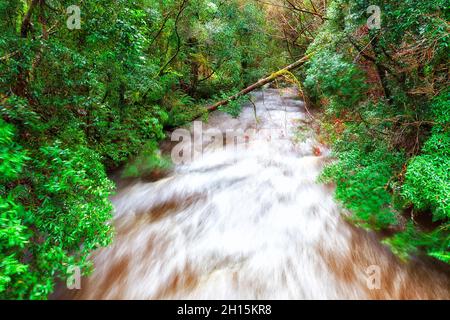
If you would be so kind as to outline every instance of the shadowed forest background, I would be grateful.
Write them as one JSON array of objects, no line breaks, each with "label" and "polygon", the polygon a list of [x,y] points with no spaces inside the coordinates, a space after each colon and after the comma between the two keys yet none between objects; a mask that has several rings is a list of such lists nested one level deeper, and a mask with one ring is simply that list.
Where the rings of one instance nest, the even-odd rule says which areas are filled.
[{"label": "shadowed forest background", "polygon": [[[208,118],[207,106],[230,95],[308,54],[308,62],[286,79],[298,85],[309,109],[319,111],[321,142],[331,146],[336,161],[327,166],[320,180],[336,184],[335,198],[352,213],[351,223],[381,232],[392,251],[406,262],[413,257],[425,255],[450,264],[450,156],[449,27],[450,3],[446,0],[421,1],[307,0],[107,0],[62,1],[42,0],[7,0],[0,4],[0,299],[45,299],[53,292],[57,279],[65,281],[72,266],[81,266],[83,273],[89,274],[92,266],[87,256],[97,248],[109,245],[115,237],[111,223],[113,208],[109,198],[114,192],[114,184],[108,176],[121,167],[123,177],[136,177],[146,172],[168,168],[172,164],[158,152],[158,142],[165,138],[165,129],[178,127],[198,117]],[[81,13],[81,29],[67,28],[67,7],[78,5]],[[369,29],[367,7],[377,5],[381,10],[381,29]],[[238,117],[243,97],[219,108],[225,112]]]}]

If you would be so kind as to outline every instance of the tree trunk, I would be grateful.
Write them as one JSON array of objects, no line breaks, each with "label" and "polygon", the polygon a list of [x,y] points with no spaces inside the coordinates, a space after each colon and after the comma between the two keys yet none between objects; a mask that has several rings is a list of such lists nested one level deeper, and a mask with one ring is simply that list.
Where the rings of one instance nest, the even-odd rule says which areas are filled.
[{"label": "tree trunk", "polygon": [[[24,69],[23,63],[24,57],[23,52],[19,52],[18,57],[18,74],[14,85],[12,90],[15,94],[19,96],[28,98],[29,102],[31,100],[29,96],[27,88],[28,86],[28,78],[29,70]],[[31,22],[34,9],[39,4],[41,0],[33,0],[29,6],[27,12],[26,12],[21,24],[20,31],[21,38],[27,38],[29,33],[31,30],[32,26]]]},{"label": "tree trunk", "polygon": [[[392,96],[387,79],[386,74],[387,70],[380,63],[379,64],[377,59],[375,59],[375,65],[380,79],[381,85],[383,89],[385,97],[389,103],[392,101]],[[375,36],[372,41],[371,43],[372,49],[376,56],[377,57],[381,57],[383,53],[380,49],[378,42],[378,36]]]},{"label": "tree trunk", "polygon": [[235,100],[242,96],[247,94],[256,89],[264,85],[273,81],[279,77],[283,75],[288,71],[294,70],[304,64],[312,56],[311,55],[307,55],[293,63],[278,71],[265,78],[261,79],[255,83],[239,92],[231,96],[226,99],[220,101],[206,108],[209,111],[214,111],[219,107],[227,104],[231,101]]}]

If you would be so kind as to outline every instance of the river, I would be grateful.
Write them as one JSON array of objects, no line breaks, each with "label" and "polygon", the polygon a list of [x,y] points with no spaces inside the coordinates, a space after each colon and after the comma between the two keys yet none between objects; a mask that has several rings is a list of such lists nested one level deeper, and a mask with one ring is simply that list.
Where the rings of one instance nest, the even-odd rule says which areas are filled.
[{"label": "river", "polygon": [[[448,272],[438,264],[418,258],[406,263],[394,256],[387,247],[380,243],[380,236],[353,226],[343,218],[345,213],[333,199],[333,186],[318,183],[317,178],[330,156],[328,148],[318,142],[316,134],[310,124],[311,116],[293,89],[266,89],[253,94],[254,105],[247,103],[238,119],[218,111],[210,114],[208,122],[195,124],[190,128],[210,133],[193,137],[196,157],[178,165],[168,174],[153,182],[143,179],[121,184],[112,199],[115,208],[114,223],[117,233],[112,245],[92,254],[95,270],[91,276],[83,279],[81,290],[73,290],[64,296],[77,299],[423,299],[450,298],[450,277]],[[227,140],[225,149],[217,135],[228,131],[239,136]],[[189,145],[165,142],[162,147],[168,153],[175,148]],[[207,138],[216,134],[215,140]]]}]

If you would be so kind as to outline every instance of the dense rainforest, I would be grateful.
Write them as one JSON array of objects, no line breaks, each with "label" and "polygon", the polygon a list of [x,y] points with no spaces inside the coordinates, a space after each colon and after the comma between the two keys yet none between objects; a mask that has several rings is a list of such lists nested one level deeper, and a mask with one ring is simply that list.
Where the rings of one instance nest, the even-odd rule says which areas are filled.
[{"label": "dense rainforest", "polygon": [[[410,256],[426,255],[450,264],[450,132],[450,92],[448,88],[449,1],[277,0],[86,0],[82,1],[24,0],[1,0],[0,8],[0,299],[45,299],[51,294],[58,279],[65,280],[73,266],[81,266],[85,275],[93,268],[87,256],[97,248],[109,245],[115,237],[111,222],[113,208],[109,198],[114,192],[114,184],[107,176],[125,164],[124,174],[135,177],[143,167],[152,168],[170,165],[158,152],[158,144],[165,136],[165,128],[178,127],[198,117],[207,118],[207,106],[228,96],[306,55],[309,61],[293,73],[308,107],[320,110],[320,138],[332,147],[335,160],[322,172],[321,181],[336,183],[335,196],[350,213],[352,223],[386,233],[385,242],[406,262]],[[239,114],[241,101],[237,100],[219,109],[235,116]]]}]

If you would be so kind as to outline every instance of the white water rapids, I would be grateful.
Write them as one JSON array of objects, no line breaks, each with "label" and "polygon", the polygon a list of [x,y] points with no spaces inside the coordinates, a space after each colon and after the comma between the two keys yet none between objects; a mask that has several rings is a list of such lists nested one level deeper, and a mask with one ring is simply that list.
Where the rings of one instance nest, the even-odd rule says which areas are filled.
[{"label": "white water rapids", "polygon": [[[202,143],[206,149],[202,157],[183,165],[177,165],[168,176],[153,182],[141,180],[120,187],[112,200],[115,207],[114,225],[117,233],[111,246],[96,252],[92,258],[95,264],[95,271],[90,277],[83,279],[81,291],[73,290],[66,296],[79,299],[387,299],[450,298],[450,283],[448,273],[418,259],[406,264],[395,257],[380,241],[376,235],[352,226],[342,218],[342,211],[333,199],[333,187],[319,184],[316,180],[329,156],[328,149],[318,142],[312,129],[298,131],[299,127],[308,128],[309,115],[293,90],[266,89],[254,94],[256,109],[256,120],[252,103],[245,106],[237,119],[221,112],[213,112],[202,129],[216,128],[222,131],[254,128],[257,136],[248,138],[246,142],[225,150],[214,144]],[[371,270],[380,271],[374,283]]]}]

